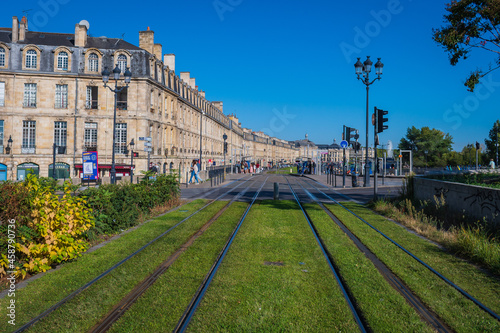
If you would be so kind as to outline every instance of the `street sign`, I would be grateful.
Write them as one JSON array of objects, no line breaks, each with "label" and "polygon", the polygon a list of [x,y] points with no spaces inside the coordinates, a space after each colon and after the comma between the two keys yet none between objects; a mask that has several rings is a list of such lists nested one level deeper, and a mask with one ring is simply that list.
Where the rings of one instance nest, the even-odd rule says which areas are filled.
[{"label": "street sign", "polygon": [[83,164],[83,179],[88,180],[98,180],[98,153],[96,152],[83,152],[82,156]]},{"label": "street sign", "polygon": [[150,141],[148,142],[152,141],[151,137],[139,137],[139,140],[142,141]]},{"label": "street sign", "polygon": [[144,151],[147,152],[152,152],[152,148],[144,148]]},{"label": "street sign", "polygon": [[340,144],[341,147],[345,149],[346,148],[348,147],[348,142],[346,140],[342,140]]},{"label": "street sign", "polygon": [[152,143],[150,142],[145,142],[144,145],[146,147],[151,147],[152,145]]}]

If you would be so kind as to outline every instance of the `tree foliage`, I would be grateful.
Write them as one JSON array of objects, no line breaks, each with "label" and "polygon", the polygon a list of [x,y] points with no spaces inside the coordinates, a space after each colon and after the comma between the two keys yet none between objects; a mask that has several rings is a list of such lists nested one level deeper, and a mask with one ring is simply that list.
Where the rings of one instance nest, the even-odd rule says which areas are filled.
[{"label": "tree foliage", "polygon": [[475,87],[480,81],[480,79],[492,71],[500,67],[500,0],[462,0],[450,2],[446,6],[446,10],[448,14],[444,16],[446,25],[438,29],[433,29],[433,39],[445,49],[449,56],[451,65],[456,65],[460,59],[467,59],[470,52],[474,49],[481,49],[494,53],[497,57],[494,64],[490,64],[487,70],[477,69],[471,73],[464,84],[469,91],[473,91]]},{"label": "tree foliage", "polygon": [[500,124],[500,120],[497,120],[493,125],[492,129],[489,132],[488,138],[485,141],[487,158],[488,162],[491,159],[496,160],[497,144],[499,142]]},{"label": "tree foliage", "polygon": [[430,129],[429,127],[425,127],[418,129],[413,126],[407,129],[406,137],[402,138],[398,146],[399,149],[408,150],[413,150],[413,162],[415,166],[437,166],[442,166],[446,165],[445,154],[449,154],[452,150],[453,139],[447,132],[446,134],[436,129]]}]

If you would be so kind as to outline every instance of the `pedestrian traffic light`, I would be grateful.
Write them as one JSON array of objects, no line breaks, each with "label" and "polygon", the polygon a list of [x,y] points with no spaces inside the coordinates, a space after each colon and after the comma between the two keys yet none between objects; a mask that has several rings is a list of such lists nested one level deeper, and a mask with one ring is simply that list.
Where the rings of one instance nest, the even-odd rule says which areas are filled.
[{"label": "pedestrian traffic light", "polygon": [[480,146],[479,142],[476,141],[476,150],[480,150]]},{"label": "pedestrian traffic light", "polygon": [[376,128],[376,133],[380,133],[387,129],[388,129],[388,125],[384,125],[384,123],[388,121],[388,118],[383,118],[385,117],[383,116],[388,114],[388,111],[386,111],[379,109],[376,106],[375,108]]}]

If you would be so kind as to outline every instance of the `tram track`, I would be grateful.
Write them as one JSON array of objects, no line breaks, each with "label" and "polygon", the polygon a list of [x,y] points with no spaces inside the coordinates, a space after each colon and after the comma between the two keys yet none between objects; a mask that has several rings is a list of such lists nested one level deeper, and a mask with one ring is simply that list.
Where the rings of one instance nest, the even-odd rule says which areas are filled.
[{"label": "tram track", "polygon": [[[347,236],[365,256],[366,258],[370,260],[387,282],[406,300],[409,305],[413,307],[422,319],[437,332],[447,333],[452,331],[434,312],[427,308],[419,298],[406,286],[404,282],[400,279],[371,251],[330,211],[322,202],[302,185],[298,179],[297,183],[311,200],[315,202],[330,218]],[[316,190],[320,191],[317,187]]]},{"label": "tram track", "polygon": [[314,180],[310,182],[305,182],[324,196],[328,200],[337,205],[354,217],[362,222],[379,234],[388,241],[396,246],[400,250],[404,252],[425,268],[436,276],[446,284],[457,291],[467,299],[475,304],[480,309],[498,321],[500,321],[500,316],[469,293],[453,282],[407,249],[360,216],[333,198],[311,183],[314,182],[323,185]]},{"label": "tram track", "polygon": [[[23,325],[14,332],[22,332],[28,329],[38,322],[40,321],[86,290],[97,282],[111,273],[150,246],[154,243],[191,218],[201,212],[214,203],[223,198],[239,187],[251,180],[251,178],[248,178],[207,203],[203,206],[168,229],[117,263],[93,279],[74,291],[52,306],[28,322]],[[242,177],[224,186],[225,187],[230,185],[243,179]],[[220,191],[220,189],[214,189],[208,192],[213,193],[216,191]]]},{"label": "tram track", "polygon": [[185,332],[193,316],[208,288],[219,268],[232,243],[245,219],[258,197],[267,180],[270,177],[266,177],[261,185],[254,195],[250,204],[245,211],[237,225],[212,266],[197,290],[186,309],[182,315],[173,331],[174,332]]},{"label": "tram track", "polygon": [[307,221],[312,232],[338,284],[345,299],[357,324],[357,325],[361,332],[367,332],[366,326],[366,320],[362,317],[360,309],[357,306],[351,293],[340,275],[331,255],[326,248],[318,234],[317,231],[309,217],[306,211],[301,203],[299,198],[286,176],[284,176],[291,191],[304,216]]}]

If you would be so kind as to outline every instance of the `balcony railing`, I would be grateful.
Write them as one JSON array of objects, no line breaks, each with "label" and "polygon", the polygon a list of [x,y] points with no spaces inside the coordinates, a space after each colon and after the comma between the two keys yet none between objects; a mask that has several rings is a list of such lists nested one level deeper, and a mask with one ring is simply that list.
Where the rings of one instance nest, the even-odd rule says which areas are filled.
[{"label": "balcony railing", "polygon": [[86,109],[98,109],[98,101],[96,100],[88,100],[90,101],[86,101]]},{"label": "balcony railing", "polygon": [[28,108],[36,108],[36,101],[24,101],[23,103],[23,107]]},{"label": "balcony railing", "polygon": [[97,145],[95,144],[86,144],[84,147],[84,148],[86,152],[97,151],[98,149]]},{"label": "balcony railing", "polygon": [[22,146],[21,149],[21,153],[24,154],[35,154],[36,152],[36,146]]},{"label": "balcony railing", "polygon": [[117,101],[117,110],[127,110],[127,101]]}]

